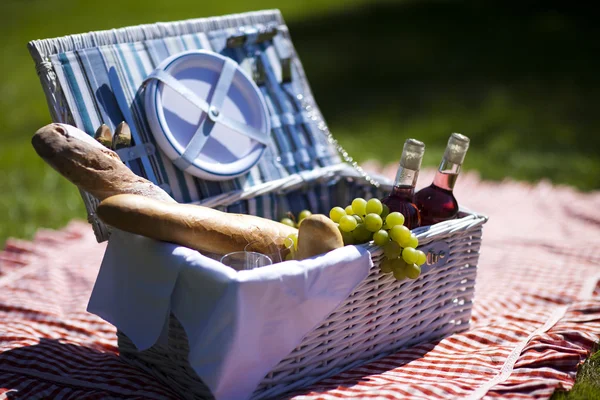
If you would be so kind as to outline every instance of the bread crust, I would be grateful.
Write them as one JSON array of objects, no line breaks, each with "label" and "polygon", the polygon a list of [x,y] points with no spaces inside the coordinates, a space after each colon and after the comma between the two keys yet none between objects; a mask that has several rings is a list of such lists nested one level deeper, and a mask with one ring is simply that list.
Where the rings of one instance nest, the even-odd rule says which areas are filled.
[{"label": "bread crust", "polygon": [[133,194],[125,194],[110,197],[102,201],[97,209],[97,214],[102,221],[118,229],[158,240],[176,243],[200,251],[222,255],[236,251],[243,251],[246,244],[253,243],[253,250],[267,254],[272,252],[273,246],[282,246],[281,237],[286,237],[293,233],[297,233],[297,229],[268,219],[255,216],[222,212],[208,207],[186,204],[174,204]]},{"label": "bread crust", "polygon": [[319,214],[314,214],[302,220],[298,233],[298,246],[297,259],[303,259],[308,258],[325,253],[344,246],[343,239],[341,233],[333,221],[325,215]]},{"label": "bread crust", "polygon": [[166,192],[156,185],[132,172],[120,159],[117,153],[103,146],[82,131],[71,126],[60,124],[49,124],[38,130],[32,138],[32,144],[38,155],[62,175],[81,189],[100,200],[118,194],[132,193],[172,203],[176,203]]}]

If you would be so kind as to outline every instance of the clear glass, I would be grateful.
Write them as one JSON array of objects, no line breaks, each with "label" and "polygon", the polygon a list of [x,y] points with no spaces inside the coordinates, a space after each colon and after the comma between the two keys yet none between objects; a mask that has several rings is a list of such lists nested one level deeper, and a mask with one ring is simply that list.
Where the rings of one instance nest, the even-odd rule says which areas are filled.
[{"label": "clear glass", "polygon": [[454,187],[461,168],[460,164],[453,163],[443,158],[434,178],[433,184],[443,189],[447,190],[452,191]]},{"label": "clear glass", "polygon": [[259,252],[268,256],[272,261],[275,264],[286,260],[286,257],[291,253],[293,257],[293,241],[291,238],[283,237],[278,237],[273,239],[273,242],[265,249],[264,241],[258,241],[249,243],[245,246],[244,250],[248,252]]},{"label": "clear glass", "polygon": [[419,171],[406,168],[402,166],[399,166],[395,179],[394,186],[404,186],[415,187],[418,177]]},{"label": "clear glass", "polygon": [[249,270],[270,265],[274,262],[266,255],[259,253],[255,252],[241,251],[235,252],[229,253],[223,256],[220,261],[221,263],[234,269],[238,271]]}]

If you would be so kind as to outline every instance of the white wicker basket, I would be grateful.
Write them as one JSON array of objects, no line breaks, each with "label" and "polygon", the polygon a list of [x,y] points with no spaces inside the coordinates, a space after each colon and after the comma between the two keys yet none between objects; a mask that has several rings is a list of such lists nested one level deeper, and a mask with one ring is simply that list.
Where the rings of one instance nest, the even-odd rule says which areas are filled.
[{"label": "white wicker basket", "polygon": [[[320,326],[305,337],[302,343],[265,376],[252,398],[257,399],[278,398],[287,391],[302,388],[343,371],[380,358],[416,344],[436,340],[469,328],[482,230],[486,217],[469,213],[461,218],[436,225],[430,230],[419,229],[420,248],[429,253],[429,262],[422,267],[422,275],[416,280],[397,281],[389,274],[380,274],[379,265],[383,255],[380,248],[364,244],[371,252],[374,265],[369,275],[353,292]],[[119,347],[122,358],[156,376],[186,399],[211,398],[211,394],[190,366],[187,357],[189,349],[185,332],[175,317],[171,316],[168,345],[157,345],[140,353],[126,336],[119,331]]]},{"label": "white wicker basket", "polygon": [[[472,304],[482,229],[487,218],[472,212],[461,212],[461,218],[436,225],[415,230],[420,241],[420,246],[428,255],[428,264],[423,266],[421,275],[417,280],[397,282],[391,275],[383,275],[378,271],[383,252],[375,246],[365,245],[371,253],[374,265],[368,276],[354,291],[319,327],[304,337],[301,344],[266,375],[252,398],[275,398],[288,391],[305,387],[322,379],[418,343],[434,340],[468,328]],[[369,178],[331,136],[313,99],[299,59],[292,48],[292,62],[302,90],[302,107],[311,118],[333,153],[339,152],[342,156],[329,156],[327,165],[290,174],[280,179],[271,180],[243,189],[230,191],[199,201],[202,205],[240,212],[252,212],[258,204],[269,203],[260,215],[274,218],[286,211],[300,211],[292,199],[302,197],[314,212],[327,212],[333,205],[347,205],[353,197],[381,197],[391,189],[390,181]],[[163,24],[158,24],[30,42],[30,49],[55,122],[74,123],[73,111],[49,58],[56,54],[118,43],[125,43],[223,29],[234,29],[254,24],[276,24],[282,35],[289,40],[289,33],[277,9],[260,12]],[[185,398],[208,398],[213,397],[189,365],[188,358],[188,343],[186,335],[176,318],[171,315],[168,345],[161,344],[140,352],[124,334],[118,332],[119,346],[122,359],[151,373]],[[109,231],[95,216],[97,200],[82,192],[92,225],[99,241],[107,239]]]}]

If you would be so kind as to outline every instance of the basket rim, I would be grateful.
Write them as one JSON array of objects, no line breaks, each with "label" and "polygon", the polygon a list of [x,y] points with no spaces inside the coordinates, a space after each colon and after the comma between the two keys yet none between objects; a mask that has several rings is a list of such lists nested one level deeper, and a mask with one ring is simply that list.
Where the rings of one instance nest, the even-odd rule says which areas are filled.
[{"label": "basket rim", "polygon": [[[43,61],[50,56],[64,52],[93,48],[104,45],[127,43],[144,40],[149,40],[180,36],[184,34],[198,33],[215,29],[222,29],[224,25],[230,24],[234,27],[244,24],[275,22],[281,25],[285,25],[281,11],[276,8],[257,11],[253,11],[187,19],[175,21],[170,21],[140,24],[108,29],[70,34],[52,38],[36,39],[29,41],[27,46],[36,63]],[[140,35],[140,31],[144,31],[143,36]]]}]

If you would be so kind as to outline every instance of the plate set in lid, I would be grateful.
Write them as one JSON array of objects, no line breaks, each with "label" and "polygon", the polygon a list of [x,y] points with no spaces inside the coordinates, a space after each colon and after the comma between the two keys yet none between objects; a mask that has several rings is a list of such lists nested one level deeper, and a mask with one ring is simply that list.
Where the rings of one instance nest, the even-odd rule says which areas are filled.
[{"label": "plate set in lid", "polygon": [[163,61],[145,80],[144,105],[150,128],[160,148],[178,168],[197,177],[209,180],[224,180],[243,175],[258,162],[270,139],[270,121],[264,98],[256,85],[232,59],[208,51],[196,50],[176,54]]}]

